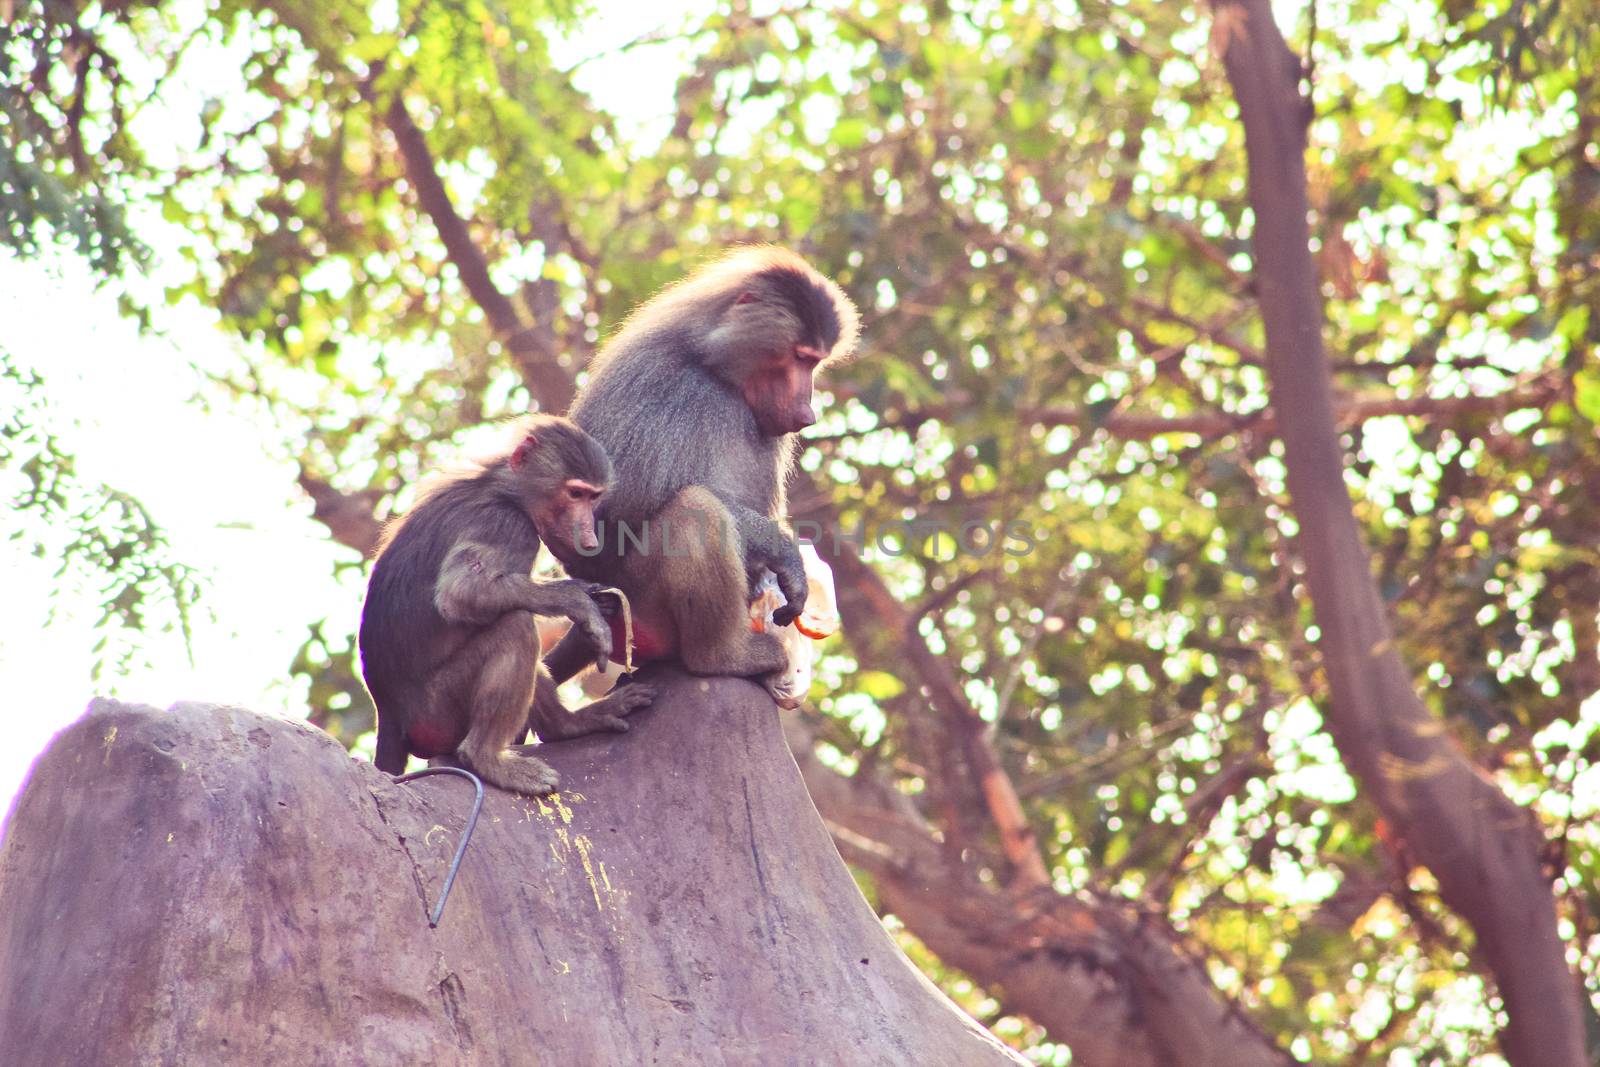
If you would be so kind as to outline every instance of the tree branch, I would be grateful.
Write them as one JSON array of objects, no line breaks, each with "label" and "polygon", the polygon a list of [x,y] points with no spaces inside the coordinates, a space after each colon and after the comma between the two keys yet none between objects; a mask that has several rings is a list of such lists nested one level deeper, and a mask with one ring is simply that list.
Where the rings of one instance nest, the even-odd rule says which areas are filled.
[{"label": "tree branch", "polygon": [[[1216,411],[1174,416],[1119,412],[1099,413],[1083,408],[1063,406],[1019,407],[1014,417],[1024,425],[1080,427],[1088,432],[1101,431],[1119,440],[1146,440],[1170,434],[1187,434],[1210,439],[1245,432],[1277,436],[1282,433],[1275,406],[1239,414]],[[1392,416],[1447,418],[1481,414],[1499,416],[1526,408],[1542,408],[1565,395],[1569,385],[1563,377],[1556,375],[1535,379],[1523,387],[1493,394],[1457,396],[1381,397],[1348,400],[1335,404],[1332,416],[1336,430],[1351,429],[1371,419]],[[936,420],[949,420],[970,409],[958,403],[923,405],[913,411],[885,420],[880,427],[901,428]],[[837,396],[852,396],[850,389],[835,387]]]},{"label": "tree branch", "polygon": [[1171,929],[1125,904],[1060,894],[1045,886],[1002,892],[981,884],[971,869],[949,864],[946,850],[906,796],[863,770],[848,778],[823,766],[813,752],[811,738],[796,715],[785,715],[785,731],[807,787],[844,858],[870,875],[882,905],[945,962],[966,972],[1011,1010],[1027,1016],[1072,1049],[1073,1062],[1090,1067],[1285,1067],[1292,1060],[1215,989],[1202,963],[1185,952]]},{"label": "tree branch", "polygon": [[1310,252],[1305,162],[1308,103],[1299,93],[1300,66],[1274,23],[1270,0],[1216,0],[1213,45],[1220,51],[1244,124],[1250,199],[1256,221],[1252,242],[1256,283],[1266,333],[1270,387],[1274,408],[1295,413],[1279,427],[1308,586],[1321,636],[1318,645],[1331,696],[1329,726],[1343,758],[1413,855],[1433,871],[1444,901],[1474,927],[1478,954],[1495,978],[1510,1020],[1500,1038],[1506,1057],[1519,1067],[1579,1067],[1586,1062],[1578,984],[1566,964],[1550,887],[1539,866],[1537,825],[1470,762],[1419,698],[1397,650],[1346,489],[1331,375],[1322,342],[1323,314],[1316,269]]},{"label": "tree branch", "polygon": [[526,324],[510,299],[492,282],[487,261],[451,201],[423,135],[409,115],[402,94],[396,90],[385,112],[385,120],[399,148],[407,179],[416,192],[419,204],[430,217],[469,294],[483,311],[493,331],[506,346],[540,408],[552,412],[565,412],[574,396],[576,368],[562,366],[552,333],[547,324]]},{"label": "tree branch", "polygon": [[874,626],[892,638],[896,648],[905,654],[914,673],[949,732],[960,745],[991,820],[999,835],[1001,848],[1012,869],[1014,888],[1048,886],[1052,883],[1035,834],[1028,822],[1014,787],[991,742],[985,721],[967,699],[950,665],[931,650],[917,628],[918,617],[906,609],[851,545],[834,540],[832,560],[836,581],[853,588],[869,608]]},{"label": "tree branch", "polygon": [[296,481],[313,501],[313,518],[325,525],[336,542],[355,549],[365,557],[373,556],[381,537],[382,523],[376,518],[376,509],[382,494],[371,489],[347,494],[302,467]]}]

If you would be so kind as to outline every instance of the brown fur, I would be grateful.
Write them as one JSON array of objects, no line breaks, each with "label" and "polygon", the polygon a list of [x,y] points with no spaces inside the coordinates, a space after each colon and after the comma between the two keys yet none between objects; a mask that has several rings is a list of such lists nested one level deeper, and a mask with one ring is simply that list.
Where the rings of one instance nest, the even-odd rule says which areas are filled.
[{"label": "brown fur", "polygon": [[454,759],[496,786],[524,793],[547,793],[557,787],[556,773],[536,758],[507,751],[532,729],[545,740],[599,730],[626,730],[625,714],[649,702],[654,692],[649,686],[629,686],[575,712],[566,711],[542,662],[535,616],[566,616],[582,636],[587,658],[604,658],[611,651],[609,627],[594,600],[595,586],[581,581],[533,582],[530,575],[542,542],[561,560],[577,559],[586,536],[592,538],[594,501],[610,480],[611,467],[601,447],[567,419],[539,416],[525,421],[516,449],[432,485],[415,508],[389,530],[371,574],[360,629],[361,670],[378,711],[377,766],[390,773],[402,773],[409,755]]}]

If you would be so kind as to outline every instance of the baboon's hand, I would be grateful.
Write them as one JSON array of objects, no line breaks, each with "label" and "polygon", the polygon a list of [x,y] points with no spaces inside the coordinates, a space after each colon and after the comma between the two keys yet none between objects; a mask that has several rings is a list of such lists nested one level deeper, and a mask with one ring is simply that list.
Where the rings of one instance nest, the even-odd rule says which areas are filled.
[{"label": "baboon's hand", "polygon": [[779,587],[786,600],[786,604],[774,610],[772,616],[774,623],[779,627],[790,625],[803,611],[809,591],[803,570],[798,573],[798,580],[792,573],[778,574]]},{"label": "baboon's hand", "polygon": [[603,617],[609,620],[621,617],[623,610],[623,594],[617,588],[601,583],[587,583],[587,594]]},{"label": "baboon's hand", "polygon": [[594,652],[597,669],[605,671],[612,651],[612,633],[610,625],[592,597],[592,583],[574,581],[573,585],[579,594],[567,612],[574,627],[580,631]]},{"label": "baboon's hand", "polygon": [[592,606],[583,620],[574,620],[575,624],[581,626],[588,640],[595,650],[596,670],[606,671],[612,650],[612,633],[610,625],[597,609]]}]

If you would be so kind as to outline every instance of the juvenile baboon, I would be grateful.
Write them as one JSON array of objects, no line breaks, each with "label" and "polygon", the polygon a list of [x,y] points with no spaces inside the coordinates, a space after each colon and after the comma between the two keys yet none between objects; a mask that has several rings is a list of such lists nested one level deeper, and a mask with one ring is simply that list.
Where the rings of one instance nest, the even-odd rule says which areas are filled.
[{"label": "juvenile baboon", "polygon": [[545,741],[601,730],[626,730],[624,715],[653,699],[653,687],[631,684],[573,713],[560,703],[555,683],[542,665],[535,616],[566,616],[583,636],[586,652],[603,666],[612,649],[610,627],[595,600],[607,600],[599,586],[580,580],[535,582],[529,577],[542,542],[567,566],[597,545],[594,510],[611,479],[611,466],[601,446],[567,419],[536,415],[526,421],[517,447],[470,472],[440,481],[387,533],[370,577],[359,633],[362,672],[378,714],[376,766],[391,774],[403,772],[408,754],[426,758],[452,755],[491,784],[527,794],[549,793],[558,787],[557,773],[538,758],[506,751],[532,729]]},{"label": "juvenile baboon", "polygon": [[[786,656],[774,635],[752,632],[747,611],[761,567],[773,571],[786,602],[774,615],[778,625],[790,624],[803,608],[808,583],[795,540],[785,526],[785,481],[793,458],[796,432],[814,423],[813,376],[820,367],[847,357],[856,345],[857,312],[840,288],[791,252],[772,247],[738,249],[661,293],[638,308],[596,358],[572,408],[572,419],[603,444],[615,467],[613,487],[599,507],[602,546],[571,565],[572,573],[616,585],[632,602],[636,650],[644,658],[676,655],[692,673],[764,676],[783,668]],[[558,676],[576,667],[569,661],[557,669]]]}]

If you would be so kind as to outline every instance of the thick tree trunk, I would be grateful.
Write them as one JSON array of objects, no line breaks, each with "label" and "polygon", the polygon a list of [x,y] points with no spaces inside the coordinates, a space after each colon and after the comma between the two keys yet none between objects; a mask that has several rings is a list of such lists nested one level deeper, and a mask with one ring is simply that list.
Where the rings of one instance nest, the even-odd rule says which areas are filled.
[{"label": "thick tree trunk", "polygon": [[492,790],[438,930],[426,924],[473,796],[469,783],[444,776],[398,785],[314,728],[231,708],[185,703],[168,712],[101,701],[51,744],[10,814],[0,861],[0,1035],[7,1062],[22,1064],[388,1064],[785,1063],[997,1065],[1022,1062],[947,1001],[902,955],[862,899],[809,801],[769,699],[750,682],[668,676],[657,707],[637,715],[632,732],[540,747],[562,774],[565,790],[540,802]]},{"label": "thick tree trunk", "polygon": [[1344,760],[1417,859],[1433,872],[1445,902],[1470,922],[1477,936],[1477,953],[1496,980],[1509,1020],[1501,1038],[1505,1054],[1518,1067],[1577,1067],[1586,1062],[1578,985],[1565,961],[1550,885],[1539,866],[1537,827],[1454,744],[1441,722],[1425,708],[1398,653],[1346,489],[1328,366],[1322,344],[1323,310],[1309,239],[1304,153],[1308,106],[1298,90],[1299,67],[1272,18],[1269,0],[1217,2],[1215,32],[1245,127],[1251,205],[1255,214],[1254,273],[1266,333],[1271,396],[1284,446],[1288,481],[1331,697],[1329,725]]}]

